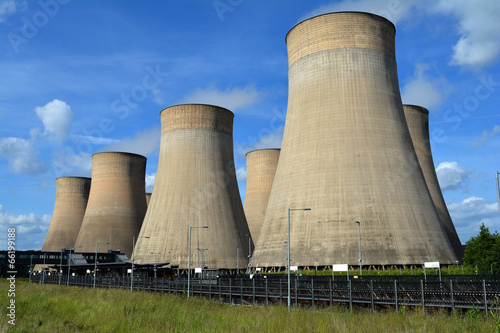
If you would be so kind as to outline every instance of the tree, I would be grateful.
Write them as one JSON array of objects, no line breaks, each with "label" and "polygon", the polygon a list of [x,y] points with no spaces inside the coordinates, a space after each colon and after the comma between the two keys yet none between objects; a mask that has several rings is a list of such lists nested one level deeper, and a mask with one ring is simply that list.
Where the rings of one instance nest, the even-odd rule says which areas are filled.
[{"label": "tree", "polygon": [[483,273],[489,273],[492,267],[495,274],[500,274],[500,234],[497,232],[491,233],[487,227],[482,223],[479,234],[466,242],[466,248],[464,258],[464,264],[478,267],[478,272]]}]

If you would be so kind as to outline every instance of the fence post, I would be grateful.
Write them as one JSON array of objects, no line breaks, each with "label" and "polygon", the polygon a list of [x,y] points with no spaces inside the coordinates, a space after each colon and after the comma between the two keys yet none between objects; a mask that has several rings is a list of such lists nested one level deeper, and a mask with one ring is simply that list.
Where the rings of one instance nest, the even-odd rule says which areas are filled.
[{"label": "fence post", "polygon": [[394,280],[394,289],[395,301],[395,305],[396,311],[398,314],[398,306],[397,291],[397,280]]},{"label": "fence post", "polygon": [[330,302],[330,306],[334,305],[333,304],[332,286],[332,280],[329,280],[329,290]]},{"label": "fence post", "polygon": [[424,281],[422,280],[420,280],[421,286],[421,295],[422,307],[425,312],[425,304],[424,287]]},{"label": "fence post", "polygon": [[211,284],[212,280],[212,275],[209,281],[209,300],[213,299],[212,298],[212,282]]},{"label": "fence post", "polygon": [[348,284],[349,290],[349,305],[350,311],[352,314],[352,282],[350,279]]},{"label": "fence post", "polygon": [[311,294],[312,307],[314,307],[314,285],[313,278],[311,278],[311,292],[312,296]]},{"label": "fence post", "polygon": [[252,279],[253,297],[252,295],[252,305],[255,305],[255,279]]},{"label": "fence post", "polygon": [[221,279],[219,276],[218,280],[219,286],[219,301],[223,302],[222,301],[221,286]]},{"label": "fence post", "polygon": [[268,281],[266,277],[265,281],[266,295],[266,304],[267,308],[269,306],[268,295]]},{"label": "fence post", "polygon": [[229,304],[232,304],[232,293],[231,282],[231,278],[229,278]]},{"label": "fence post", "polygon": [[298,305],[298,282],[296,278],[295,280],[295,306],[297,309]]},{"label": "fence post", "polygon": [[280,305],[282,305],[282,280],[281,278],[279,279],[280,289],[279,287],[280,293]]},{"label": "fence post", "polygon": [[240,293],[241,305],[243,305],[243,279],[244,278],[240,277]]},{"label": "fence post", "polygon": [[483,289],[484,301],[485,315],[488,320],[488,306],[487,302],[486,287],[485,280],[481,281],[483,282]]},{"label": "fence post", "polygon": [[370,280],[370,287],[371,303],[371,311],[373,314],[374,310],[374,297],[373,284],[373,280]]},{"label": "fence post", "polygon": [[453,280],[451,280],[449,281],[450,287],[450,291],[451,305],[452,313],[453,315],[455,310],[454,305],[454,297],[453,292],[454,294],[453,287]]}]

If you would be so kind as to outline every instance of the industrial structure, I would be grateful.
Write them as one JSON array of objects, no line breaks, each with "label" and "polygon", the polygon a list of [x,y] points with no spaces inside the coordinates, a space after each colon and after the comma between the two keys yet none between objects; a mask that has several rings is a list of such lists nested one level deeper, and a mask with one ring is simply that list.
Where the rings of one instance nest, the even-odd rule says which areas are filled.
[{"label": "industrial structure", "polygon": [[87,205],[90,189],[91,179],[83,177],[60,177],[56,179],[56,195],[53,213],[48,231],[41,251],[61,251],[62,248],[69,248],[74,246],[80,230]]},{"label": "industrial structure", "polygon": [[244,209],[246,218],[252,237],[254,243],[257,243],[264,217],[279,158],[280,149],[260,149],[246,153],[247,176],[245,197],[244,204]]},{"label": "industrial structure", "polygon": [[138,263],[150,263],[155,261],[168,262],[185,270],[188,266],[188,253],[191,252],[191,268],[195,267],[199,257],[203,256],[203,265],[212,269],[230,269],[246,267],[249,244],[248,235],[249,231],[242,205],[237,183],[234,165],[232,130],[234,114],[230,111],[217,106],[197,104],[187,104],[168,107],[161,112],[161,137],[159,161],[155,183],[148,209],[135,249],[135,257]]},{"label": "industrial structure", "polygon": [[89,252],[96,251],[97,243],[101,244],[98,249],[100,253],[109,249],[119,250],[131,258],[133,237],[138,235],[147,209],[145,191],[145,180],[146,158],[137,154],[118,152],[104,152],[92,155],[92,180],[89,198],[82,224],[75,246],[77,252]]},{"label": "industrial structure", "polygon": [[285,242],[290,233],[290,259],[293,266],[328,266],[334,264],[358,265],[360,260],[358,245],[362,252],[363,265],[420,265],[428,261],[437,261],[443,264],[455,263],[457,258],[436,212],[420,166],[414,162],[415,152],[403,111],[398,81],[395,54],[395,27],[389,20],[373,14],[357,12],[340,12],[317,16],[299,23],[288,32],[286,39],[289,63],[289,95],[285,128],[279,161],[259,239],[252,257],[252,266],[267,267],[285,267]]},{"label": "industrial structure", "polygon": [[458,259],[462,259],[464,255],[463,248],[450,216],[444,199],[441,191],[436,173],[431,150],[429,132],[429,123],[428,119],[429,111],[424,107],[413,105],[403,105],[405,116],[415,150],[418,161],[422,170],[431,196],[439,217],[448,237]]}]

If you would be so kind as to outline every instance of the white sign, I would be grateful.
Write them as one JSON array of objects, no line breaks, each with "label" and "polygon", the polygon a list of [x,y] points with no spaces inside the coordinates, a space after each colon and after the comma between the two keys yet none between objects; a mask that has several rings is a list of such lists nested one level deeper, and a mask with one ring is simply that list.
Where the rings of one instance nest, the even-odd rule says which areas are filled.
[{"label": "white sign", "polygon": [[258,267],[254,270],[257,272],[260,272],[261,270],[262,269]]},{"label": "white sign", "polygon": [[346,264],[336,264],[331,266],[333,267],[332,268],[333,272],[344,272],[348,271],[348,265]]},{"label": "white sign", "polygon": [[290,271],[298,271],[298,266],[290,266]]},{"label": "white sign", "polygon": [[438,262],[424,262],[424,268],[440,268],[440,263]]},{"label": "white sign", "polygon": [[131,274],[132,270],[131,269],[127,269],[127,273],[130,274]]},{"label": "white sign", "polygon": [[200,266],[199,268],[195,268],[195,273],[202,273],[202,269]]}]

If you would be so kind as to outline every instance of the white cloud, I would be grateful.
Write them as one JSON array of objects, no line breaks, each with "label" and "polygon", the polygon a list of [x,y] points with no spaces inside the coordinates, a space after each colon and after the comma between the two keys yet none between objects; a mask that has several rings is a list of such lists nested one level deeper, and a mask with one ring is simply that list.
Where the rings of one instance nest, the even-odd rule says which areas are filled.
[{"label": "white cloud", "polygon": [[280,148],[282,143],[283,135],[283,127],[279,127],[276,131],[272,132],[263,131],[256,142],[250,143],[242,143],[236,145],[236,150],[239,154],[244,155],[250,151],[259,149],[276,148]]},{"label": "white cloud", "polygon": [[459,166],[457,162],[444,162],[440,163],[436,169],[436,173],[439,181],[440,186],[442,190],[450,190],[458,188],[460,184],[462,184],[467,177],[468,173],[463,167]]},{"label": "white cloud", "polygon": [[419,1],[411,0],[402,1],[382,0],[345,0],[337,3],[323,5],[303,16],[299,21],[301,21],[319,15],[331,12],[344,11],[359,11],[372,13],[386,18],[395,24],[410,14],[410,10],[414,9],[413,7],[417,5]]},{"label": "white cloud", "polygon": [[165,104],[163,100],[161,91],[158,89],[154,89],[152,90],[153,94],[155,103],[160,106],[163,107]]},{"label": "white cloud", "polygon": [[13,15],[17,10],[16,6],[16,2],[13,0],[2,0],[4,1],[0,1],[0,23],[4,22],[8,16]]},{"label": "white cloud", "polygon": [[63,143],[66,139],[68,135],[71,124],[71,120],[75,117],[69,105],[63,101],[56,99],[40,107],[35,107],[35,112],[42,121],[45,129],[45,134],[50,136],[52,139],[58,143]]},{"label": "white cloud", "polygon": [[[18,215],[7,212],[1,203],[0,205],[0,226],[1,230],[6,230],[10,227],[14,227],[16,230],[16,249],[20,250],[35,249],[40,249],[43,245],[44,240],[50,223],[51,217],[50,215],[37,216],[33,212],[26,215]],[[7,233],[5,232],[0,234],[0,248],[5,249],[7,244]]]},{"label": "white cloud", "polygon": [[414,77],[401,89],[402,91],[401,95],[404,104],[408,104],[419,105],[431,110],[442,103],[442,96],[448,89],[448,82],[443,78],[432,78],[427,72],[431,69],[429,65],[420,63],[416,65]]},{"label": "white cloud", "polygon": [[147,193],[151,193],[153,190],[155,180],[156,176],[156,173],[151,173],[153,174],[146,174],[145,181],[146,191]]},{"label": "white cloud", "polygon": [[453,1],[447,0],[440,0],[432,10],[441,13],[454,15],[458,20],[458,30],[460,38],[453,48],[453,55],[450,64],[462,66],[483,67],[495,63],[500,52],[500,2],[497,0],[484,0],[480,1],[472,0]]},{"label": "white cloud", "polygon": [[247,177],[247,172],[246,167],[240,167],[236,169],[236,174],[238,182],[241,182],[246,181]]},{"label": "white cloud", "polygon": [[159,127],[155,127],[138,133],[132,138],[126,138],[116,143],[113,143],[101,149],[101,151],[114,151],[134,153],[146,156],[153,152],[158,148],[160,144],[161,130]]},{"label": "white cloud", "polygon": [[90,177],[92,169],[92,157],[90,154],[82,152],[78,153],[66,146],[63,150],[54,152],[54,157],[52,163],[52,170],[57,177],[70,174],[73,176],[79,176]]},{"label": "white cloud", "polygon": [[192,93],[181,100],[178,104],[192,103],[209,104],[223,107],[234,112],[235,110],[247,107],[255,103],[259,97],[259,92],[252,86],[248,86],[244,88],[235,88],[223,91],[217,89],[213,87],[209,87],[204,89],[198,88]]},{"label": "white cloud", "polygon": [[499,230],[498,225],[498,204],[484,198],[470,197],[461,202],[448,204],[448,209],[458,233],[461,237],[462,244],[464,243],[472,237],[478,234],[480,225],[483,223],[492,231]]},{"label": "white cloud", "polygon": [[17,173],[21,173],[35,175],[45,172],[46,168],[43,162],[38,161],[36,153],[30,141],[21,138],[11,137],[0,139],[0,155],[7,159],[11,168]]},{"label": "white cloud", "polygon": [[486,145],[490,139],[500,134],[500,126],[498,125],[497,125],[490,131],[487,130],[483,131],[482,136],[475,142],[471,145],[471,148],[481,147]]}]

